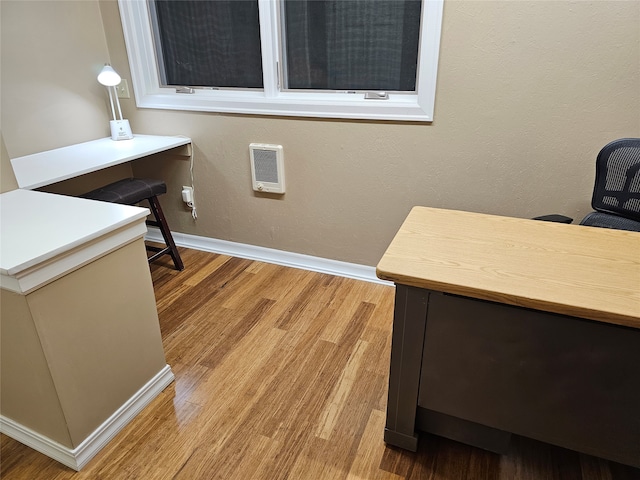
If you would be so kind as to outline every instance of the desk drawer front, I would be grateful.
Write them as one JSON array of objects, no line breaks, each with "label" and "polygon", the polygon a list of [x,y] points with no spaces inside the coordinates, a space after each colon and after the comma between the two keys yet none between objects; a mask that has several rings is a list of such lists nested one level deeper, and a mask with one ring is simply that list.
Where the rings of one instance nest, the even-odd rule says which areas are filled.
[{"label": "desk drawer front", "polygon": [[437,293],[431,293],[429,302],[418,404],[422,407],[495,428],[636,466],[640,466],[640,330]]}]

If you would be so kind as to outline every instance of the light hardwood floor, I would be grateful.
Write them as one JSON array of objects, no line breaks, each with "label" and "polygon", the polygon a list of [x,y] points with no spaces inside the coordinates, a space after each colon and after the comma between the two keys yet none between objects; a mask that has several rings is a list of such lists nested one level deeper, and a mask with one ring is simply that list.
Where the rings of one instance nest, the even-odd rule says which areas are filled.
[{"label": "light hardwood floor", "polygon": [[3,480],[122,479],[372,479],[432,479],[615,480],[640,479],[638,470],[515,436],[508,454],[501,456],[433,436],[422,435],[417,454],[384,446],[383,437],[394,289],[390,287],[181,248],[186,270],[180,273],[161,264],[151,265],[165,351],[177,379],[103,449],[81,472],[75,472],[3,435],[0,476]]}]

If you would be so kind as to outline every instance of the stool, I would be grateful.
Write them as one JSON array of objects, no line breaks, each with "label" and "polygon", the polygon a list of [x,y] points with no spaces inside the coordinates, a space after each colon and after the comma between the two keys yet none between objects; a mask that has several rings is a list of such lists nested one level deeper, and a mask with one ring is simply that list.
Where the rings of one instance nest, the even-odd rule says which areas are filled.
[{"label": "stool", "polygon": [[146,245],[147,250],[157,252],[148,258],[149,264],[165,254],[170,255],[177,270],[183,270],[184,266],[159,203],[157,196],[166,193],[166,184],[160,180],[136,178],[127,178],[107,185],[91,191],[79,197],[119,204],[134,205],[144,200],[148,201],[155,220],[147,220],[146,224],[159,228],[166,244],[165,248]]}]

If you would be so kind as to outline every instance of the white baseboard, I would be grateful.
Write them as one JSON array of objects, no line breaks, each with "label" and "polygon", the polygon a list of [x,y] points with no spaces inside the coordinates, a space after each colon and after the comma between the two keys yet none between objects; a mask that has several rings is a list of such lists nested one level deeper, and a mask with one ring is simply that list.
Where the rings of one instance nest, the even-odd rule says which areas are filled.
[{"label": "white baseboard", "polygon": [[165,388],[174,380],[174,375],[168,364],[157,374],[78,446],[74,449],[64,446],[5,417],[0,415],[0,432],[77,471],[83,467],[120,431]]},{"label": "white baseboard", "polygon": [[[187,234],[171,232],[176,245],[188,248],[269,263],[339,276],[387,285],[393,285],[393,283],[379,279],[376,275],[375,267],[368,266],[317,257],[246,244]],[[163,242],[159,228],[149,227],[146,240]]]}]

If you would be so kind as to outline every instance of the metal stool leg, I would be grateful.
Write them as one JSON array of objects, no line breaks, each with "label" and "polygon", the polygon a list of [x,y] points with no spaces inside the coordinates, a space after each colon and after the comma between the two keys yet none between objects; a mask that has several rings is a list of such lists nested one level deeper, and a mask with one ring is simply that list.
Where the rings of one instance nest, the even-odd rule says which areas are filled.
[{"label": "metal stool leg", "polygon": [[163,249],[153,248],[148,249],[158,252],[148,258],[149,264],[159,257],[167,253],[171,255],[176,269],[180,271],[184,269],[184,266],[177,248],[175,244],[161,207],[159,202],[157,196],[152,196],[147,199],[150,205],[151,210],[156,220],[157,221],[147,221],[147,224],[155,226],[159,228],[163,237],[167,247]]}]

